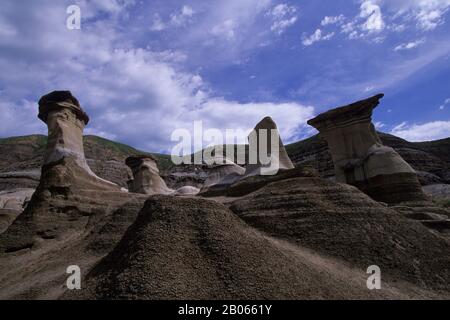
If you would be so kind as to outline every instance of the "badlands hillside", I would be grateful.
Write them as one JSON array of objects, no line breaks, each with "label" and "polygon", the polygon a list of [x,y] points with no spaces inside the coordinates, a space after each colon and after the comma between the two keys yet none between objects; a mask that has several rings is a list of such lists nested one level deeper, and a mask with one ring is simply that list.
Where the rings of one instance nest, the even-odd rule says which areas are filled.
[{"label": "badlands hillside", "polygon": [[[127,157],[140,154],[151,154],[158,159],[158,165],[161,175],[169,186],[178,186],[188,185],[201,186],[207,178],[208,166],[188,165],[174,166],[170,160],[170,156],[166,155],[141,151],[124,144],[92,135],[83,136],[86,158],[91,169],[99,176],[127,188],[127,181],[132,178],[131,169],[124,163]],[[389,134],[377,132],[384,145],[394,148],[416,171],[421,183],[430,194],[434,194],[437,201],[445,202],[446,197],[450,198],[450,173],[450,138],[436,141],[413,143]],[[36,188],[39,182],[41,167],[47,139],[45,135],[30,135],[20,137],[0,138],[0,192],[20,188]],[[285,146],[287,153],[295,166],[311,166],[324,178],[334,178],[334,167],[327,143],[318,134],[307,139]]]},{"label": "badlands hillside", "polygon": [[[39,118],[49,126],[49,137],[35,136],[0,139],[0,296],[4,299],[450,299],[450,213],[448,209],[450,176],[449,139],[434,142],[414,143],[376,132],[371,122],[372,111],[380,102],[380,95],[326,112],[307,122],[319,130],[320,135],[285,147],[280,142],[278,158],[270,158],[280,168],[269,175],[262,174],[270,168],[259,163],[239,166],[230,159],[211,165],[172,165],[167,156],[142,152],[127,146],[93,136],[83,137],[83,130],[90,120],[75,97],[66,91],[56,91],[42,97],[39,103]],[[80,291],[66,288],[67,266],[79,265],[82,275]],[[381,290],[369,290],[367,286],[367,267],[377,265],[383,274]],[[268,116],[255,126],[255,131],[278,128]]]}]

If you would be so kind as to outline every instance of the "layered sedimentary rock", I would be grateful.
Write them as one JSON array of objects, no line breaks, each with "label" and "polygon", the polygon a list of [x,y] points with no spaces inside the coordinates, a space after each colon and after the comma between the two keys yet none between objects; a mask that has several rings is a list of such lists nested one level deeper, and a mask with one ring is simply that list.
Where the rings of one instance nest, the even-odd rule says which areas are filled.
[{"label": "layered sedimentary rock", "polygon": [[393,296],[391,289],[367,291],[363,270],[350,270],[342,264],[336,267],[336,271],[329,267],[327,261],[307,253],[298,247],[286,245],[259,232],[244,223],[226,207],[214,201],[196,198],[179,198],[159,195],[149,197],[134,223],[130,226],[114,250],[97,264],[83,281],[83,289],[67,292],[63,298],[100,299],[271,299],[332,298],[336,299],[349,298],[377,298]]},{"label": "layered sedimentary rock", "polygon": [[[229,208],[250,225],[271,235],[311,249],[315,252],[343,260],[358,268],[366,268],[374,263],[381,268],[385,281],[389,279],[401,279],[425,288],[444,290],[448,296],[450,292],[450,270],[447,266],[450,262],[448,230],[433,228],[430,224],[446,225],[445,210],[435,211],[436,208],[401,206],[402,212],[396,207],[388,207],[373,200],[355,187],[315,177],[304,177],[277,181],[266,185],[256,191],[234,201]],[[418,217],[419,212],[423,216],[427,213],[428,217]],[[430,209],[439,214],[431,214]]]},{"label": "layered sedimentary rock", "polygon": [[384,95],[380,94],[371,98],[328,111],[307,122],[309,124],[319,130],[321,135],[328,143],[333,160],[337,181],[355,185],[376,200],[388,203],[394,203],[406,201],[419,201],[427,199],[420,186],[416,173],[408,163],[392,148],[384,146],[378,136],[374,126],[371,121],[372,112]]},{"label": "layered sedimentary rock", "polygon": [[281,169],[292,169],[294,166],[287,153],[281,140],[276,124],[270,117],[266,117],[258,123],[252,132],[249,136],[249,163],[246,167],[245,176],[258,175],[272,175],[277,173]]},{"label": "layered sedimentary rock", "polygon": [[28,188],[21,188],[19,189],[15,189],[4,191],[0,191],[0,234],[6,230],[9,226],[15,219],[26,207],[31,198],[31,197],[35,190]]},{"label": "layered sedimentary rock", "polygon": [[224,161],[213,164],[209,166],[208,176],[204,183],[204,187],[207,187],[221,183],[229,184],[228,179],[229,181],[237,179],[245,173],[245,169],[229,160],[225,159]]},{"label": "layered sedimentary rock", "polygon": [[129,182],[129,191],[136,193],[146,194],[150,195],[163,194],[163,195],[174,194],[185,195],[198,193],[199,189],[191,186],[185,186],[176,190],[176,191],[169,188],[161,177],[159,171],[156,158],[150,155],[139,155],[137,156],[132,156],[127,158],[125,162],[129,166],[133,173],[133,180]]},{"label": "layered sedimentary rock", "polygon": [[235,182],[241,179],[245,173],[245,169],[226,158],[222,158],[208,166],[208,175],[200,191],[200,195],[205,195],[209,196],[218,194],[222,194]]}]

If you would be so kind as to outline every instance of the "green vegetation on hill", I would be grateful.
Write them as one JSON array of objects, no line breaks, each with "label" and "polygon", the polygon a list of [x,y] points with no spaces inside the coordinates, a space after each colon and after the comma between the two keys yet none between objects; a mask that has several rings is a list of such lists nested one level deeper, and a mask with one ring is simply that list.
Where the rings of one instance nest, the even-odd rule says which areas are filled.
[{"label": "green vegetation on hill", "polygon": [[85,144],[87,143],[91,143],[102,147],[111,150],[116,153],[122,154],[125,156],[127,156],[131,154],[140,153],[146,154],[146,152],[140,151],[125,144],[109,140],[98,136],[91,135],[87,135],[83,137],[83,139]]},{"label": "green vegetation on hill", "polygon": [[[108,160],[124,161],[129,156],[140,154],[151,154],[157,158],[159,168],[163,171],[168,169],[173,166],[170,155],[155,153],[150,153],[139,150],[122,143],[117,142],[93,135],[87,135],[83,138],[86,157],[92,159],[109,161]],[[47,136],[38,134],[34,135],[22,136],[4,138],[0,138],[0,150],[4,153],[10,153],[9,159],[4,159],[6,163],[0,163],[4,166],[14,165],[14,162],[24,160],[41,158],[47,142]]]},{"label": "green vegetation on hill", "polygon": [[38,150],[42,148],[45,148],[47,141],[47,136],[43,135],[35,134],[36,135],[20,136],[14,137],[0,138],[0,144],[5,145],[26,144],[28,144],[32,146],[36,149]]}]

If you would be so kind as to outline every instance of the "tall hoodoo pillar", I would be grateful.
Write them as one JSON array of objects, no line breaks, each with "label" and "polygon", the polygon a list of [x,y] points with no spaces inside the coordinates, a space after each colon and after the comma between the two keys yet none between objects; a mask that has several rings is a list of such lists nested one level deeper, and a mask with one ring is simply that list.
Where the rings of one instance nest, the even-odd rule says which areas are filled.
[{"label": "tall hoodoo pillar", "polygon": [[[277,174],[279,169],[293,169],[294,165],[290,159],[281,140],[276,123],[272,119],[271,117],[266,117],[257,124],[252,132],[249,136],[249,163],[246,167],[245,176],[260,175],[268,175]],[[270,158],[270,163],[265,164],[265,159],[262,158],[265,157]],[[262,147],[266,147],[266,150],[261,150]]]},{"label": "tall hoodoo pillar", "polygon": [[44,159],[44,165],[57,161],[64,157],[68,156],[76,160],[76,163],[81,167],[87,166],[84,154],[83,141],[83,130],[89,121],[89,117],[82,109],[77,99],[72,95],[70,91],[54,91],[42,97],[39,101],[39,112],[38,117],[48,125],[48,139]]},{"label": "tall hoodoo pillar", "polygon": [[85,157],[83,143],[83,130],[89,121],[89,117],[83,110],[77,100],[70,91],[55,91],[43,96],[39,101],[39,112],[38,117],[47,124],[48,130],[48,139],[44,157],[44,167],[48,165],[54,164],[65,158],[69,158],[86,173],[90,177],[89,180],[103,185],[121,189],[117,185],[109,181],[103,179],[95,175],[87,164]]},{"label": "tall hoodoo pillar", "polygon": [[354,185],[376,200],[388,203],[395,203],[407,201],[427,200],[423,192],[414,169],[392,148],[384,146],[378,136],[372,121],[372,110],[379,105],[379,101],[384,95],[380,94],[365,100],[359,101],[349,105],[330,110],[308,121],[308,124],[316,128],[327,142],[333,159],[337,181]]}]

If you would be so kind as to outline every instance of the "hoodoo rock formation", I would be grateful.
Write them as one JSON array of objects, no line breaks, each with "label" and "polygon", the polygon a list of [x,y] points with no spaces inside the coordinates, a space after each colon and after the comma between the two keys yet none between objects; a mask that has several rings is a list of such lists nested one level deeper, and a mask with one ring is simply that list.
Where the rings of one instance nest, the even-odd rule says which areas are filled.
[{"label": "hoodoo rock formation", "polygon": [[356,102],[352,104],[334,109],[321,114],[315,118],[308,121],[309,124],[319,130],[320,134],[328,143],[333,160],[337,181],[354,185],[376,200],[387,203],[394,203],[426,200],[427,198],[423,192],[415,171],[393,148],[384,146],[378,136],[371,120],[373,109],[378,106],[380,100],[384,95],[380,94],[368,99]]},{"label": "hoodoo rock formation", "polygon": [[[89,119],[76,100],[69,91],[55,91],[42,97],[39,102],[39,118],[48,125],[48,140],[39,184],[26,208],[0,237],[0,252],[13,252],[27,248],[39,247],[42,241],[57,238],[68,232],[76,230],[83,230],[85,222],[81,217],[87,217],[95,213],[98,205],[105,201],[111,204],[116,200],[121,202],[126,195],[119,186],[96,176],[90,169],[85,160],[83,145],[83,129]],[[116,193],[113,200],[108,198],[111,192]],[[91,195],[94,189],[96,196]],[[123,198],[120,194],[124,194]]]},{"label": "hoodoo rock formation", "polygon": [[129,191],[131,192],[152,195],[162,194],[167,195],[171,194],[188,195],[197,194],[200,189],[190,186],[185,186],[178,189],[176,191],[169,188],[161,177],[159,171],[156,158],[150,155],[140,155],[128,157],[125,161],[132,171],[134,179],[129,182]]},{"label": "hoodoo rock formation", "polygon": [[[249,136],[249,165],[246,166],[245,176],[262,175],[269,175],[276,174],[281,169],[293,169],[294,165],[290,159],[281,140],[276,123],[270,117],[266,117],[258,123],[252,132]],[[267,148],[267,152],[261,149],[262,145]],[[269,159],[263,159],[267,157]]]},{"label": "hoodoo rock formation", "polygon": [[160,177],[159,170],[157,164],[157,160],[153,156],[149,155],[139,155],[128,157],[125,161],[126,165],[129,166],[133,173],[133,180],[129,183],[130,188],[130,192],[153,195],[154,194],[170,194],[174,192],[166,185],[164,180]]},{"label": "hoodoo rock formation", "polygon": [[44,166],[53,164],[65,158],[70,158],[83,170],[90,176],[92,181],[97,184],[104,184],[114,188],[118,186],[95,175],[89,167],[85,159],[83,143],[83,133],[84,127],[89,123],[89,117],[82,109],[77,99],[72,95],[70,91],[54,91],[42,97],[39,101],[39,112],[38,117],[48,125],[48,137],[46,149],[44,157]]}]

